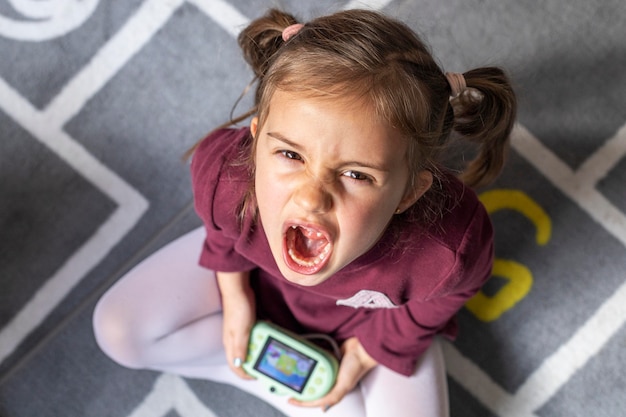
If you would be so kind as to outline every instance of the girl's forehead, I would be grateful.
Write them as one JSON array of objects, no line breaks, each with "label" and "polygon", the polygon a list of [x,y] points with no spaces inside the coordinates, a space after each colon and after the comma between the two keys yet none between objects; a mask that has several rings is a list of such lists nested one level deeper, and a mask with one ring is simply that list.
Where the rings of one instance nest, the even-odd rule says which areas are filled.
[{"label": "girl's forehead", "polygon": [[[325,94],[308,91],[294,91],[276,90],[269,101],[269,105],[266,110],[266,118],[277,124],[305,123],[312,119],[318,121],[323,120],[329,122],[343,121],[343,123],[336,123],[317,125],[320,130],[328,129],[332,126],[346,129],[351,125],[354,129],[356,121],[373,129],[387,129],[389,126],[377,117],[374,106],[364,98],[345,94]],[[287,115],[297,119],[288,119]]]},{"label": "girl's forehead", "polygon": [[346,91],[331,92],[311,88],[307,89],[290,90],[280,89],[275,89],[267,101],[267,107],[259,109],[260,116],[265,120],[273,108],[284,106],[291,106],[295,104],[305,102],[311,105],[321,107],[332,107],[347,113],[356,113],[367,116],[372,122],[388,124],[376,112],[377,107],[372,100],[361,94],[357,94]]},{"label": "girl's forehead", "polygon": [[317,145],[342,154],[341,157],[357,156],[363,160],[365,155],[369,161],[386,160],[401,161],[406,155],[406,142],[396,129],[379,120],[370,105],[362,100],[357,100],[353,97],[313,97],[290,92],[277,91],[271,101],[268,114],[263,126],[258,126],[257,131],[263,131],[265,136],[287,143],[297,144],[303,148],[312,148]]}]

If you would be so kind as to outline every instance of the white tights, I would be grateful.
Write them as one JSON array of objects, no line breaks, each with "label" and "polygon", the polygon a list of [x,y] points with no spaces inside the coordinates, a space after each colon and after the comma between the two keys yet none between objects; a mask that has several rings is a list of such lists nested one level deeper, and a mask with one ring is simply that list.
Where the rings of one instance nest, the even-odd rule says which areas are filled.
[{"label": "white tights", "polygon": [[[205,232],[199,228],[170,243],[139,264],[120,280],[101,298],[96,307],[93,320],[96,339],[102,350],[117,363],[130,368],[156,370],[180,375],[184,377],[210,380],[231,384],[262,399],[288,416],[322,416],[320,409],[301,408],[288,404],[285,397],[274,395],[257,382],[242,380],[232,373],[227,365],[222,343],[222,323],[220,295],[213,272],[201,267],[197,263]],[[422,358],[414,374],[408,378],[380,366],[375,367],[352,392],[324,415],[330,416],[395,416],[448,417],[448,402],[444,362],[439,342],[435,341]]]}]

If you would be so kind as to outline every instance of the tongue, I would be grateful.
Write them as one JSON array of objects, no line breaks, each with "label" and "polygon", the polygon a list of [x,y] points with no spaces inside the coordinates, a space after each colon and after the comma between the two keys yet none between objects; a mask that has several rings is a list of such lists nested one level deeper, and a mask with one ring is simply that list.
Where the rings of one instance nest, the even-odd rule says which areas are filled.
[{"label": "tongue", "polygon": [[295,239],[295,251],[303,258],[313,258],[318,256],[322,251],[327,242],[325,238],[320,238],[310,231],[302,228],[297,228]]},{"label": "tongue", "polygon": [[321,271],[329,261],[332,250],[332,245],[326,236],[315,229],[301,226],[293,226],[288,229],[285,236],[284,257],[287,266],[292,270],[298,273],[310,275]]}]

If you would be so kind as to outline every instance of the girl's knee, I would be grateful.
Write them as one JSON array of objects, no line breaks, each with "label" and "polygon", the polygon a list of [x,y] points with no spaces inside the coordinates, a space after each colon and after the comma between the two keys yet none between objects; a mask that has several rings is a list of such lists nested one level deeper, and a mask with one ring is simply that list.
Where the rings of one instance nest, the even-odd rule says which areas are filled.
[{"label": "girl's knee", "polygon": [[139,329],[135,329],[130,319],[131,315],[121,306],[113,302],[105,294],[96,305],[93,315],[93,328],[95,339],[100,349],[111,359],[122,366],[135,369],[144,367],[141,352],[145,343],[141,341]]}]

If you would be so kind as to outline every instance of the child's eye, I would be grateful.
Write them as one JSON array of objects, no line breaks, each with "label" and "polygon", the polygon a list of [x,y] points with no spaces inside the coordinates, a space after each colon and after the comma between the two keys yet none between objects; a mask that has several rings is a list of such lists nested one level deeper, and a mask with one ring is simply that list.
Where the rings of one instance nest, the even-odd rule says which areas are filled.
[{"label": "child's eye", "polygon": [[370,176],[360,172],[356,171],[347,171],[343,173],[344,176],[357,181],[367,181],[371,182],[373,180]]},{"label": "child's eye", "polygon": [[301,156],[297,153],[292,151],[286,150],[281,150],[280,153],[285,157],[288,159],[295,160],[302,160]]}]

